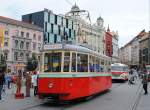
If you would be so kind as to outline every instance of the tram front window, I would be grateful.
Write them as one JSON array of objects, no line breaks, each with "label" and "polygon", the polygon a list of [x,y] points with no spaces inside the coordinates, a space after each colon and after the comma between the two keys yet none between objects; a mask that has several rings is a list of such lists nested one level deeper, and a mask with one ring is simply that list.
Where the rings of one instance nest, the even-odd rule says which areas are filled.
[{"label": "tram front window", "polygon": [[61,72],[61,56],[62,56],[61,52],[56,52],[58,53],[46,53],[44,57],[44,72]]},{"label": "tram front window", "polygon": [[113,66],[112,65],[111,70],[116,71],[125,71],[123,67]]}]

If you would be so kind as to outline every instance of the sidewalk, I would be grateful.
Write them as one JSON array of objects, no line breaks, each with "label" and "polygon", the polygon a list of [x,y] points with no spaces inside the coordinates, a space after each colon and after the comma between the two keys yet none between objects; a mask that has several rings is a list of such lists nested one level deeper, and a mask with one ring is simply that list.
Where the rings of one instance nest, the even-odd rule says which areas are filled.
[{"label": "sidewalk", "polygon": [[[15,99],[14,95],[15,89],[14,91],[12,87],[11,89],[6,89],[6,94],[3,94],[2,98],[4,99],[0,102],[0,110],[26,110],[24,109],[29,108],[33,106],[36,106],[42,103],[42,99],[41,101],[36,95],[36,98],[33,94],[33,89],[31,89],[31,97],[24,97],[24,99]],[[25,87],[22,87],[22,90],[25,96]]]},{"label": "sidewalk", "polygon": [[150,83],[148,87],[148,93],[149,91],[148,95],[144,95],[144,91],[142,91],[140,95],[141,95],[140,98],[138,105],[136,109],[137,110],[150,110]]}]

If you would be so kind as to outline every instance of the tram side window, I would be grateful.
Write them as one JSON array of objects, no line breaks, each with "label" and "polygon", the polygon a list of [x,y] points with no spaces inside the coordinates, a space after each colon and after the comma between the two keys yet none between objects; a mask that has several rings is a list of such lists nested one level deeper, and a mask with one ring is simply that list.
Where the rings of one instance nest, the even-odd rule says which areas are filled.
[{"label": "tram side window", "polygon": [[100,68],[100,62],[99,64],[100,60],[99,58],[96,58],[95,70],[96,72],[100,72],[101,71]]},{"label": "tram side window", "polygon": [[88,72],[88,55],[86,54],[78,54],[77,57],[77,72]]},{"label": "tram side window", "polygon": [[45,64],[44,71],[47,72],[61,72],[61,54],[62,56],[61,52],[57,52],[59,53],[49,53],[45,54],[45,61],[44,64],[45,62],[44,66]]},{"label": "tram side window", "polygon": [[71,70],[72,72],[76,72],[76,53],[72,53],[72,66]]},{"label": "tram side window", "polygon": [[69,72],[69,68],[70,66],[69,67],[70,63],[70,52],[65,52],[64,57],[64,72]]},{"label": "tram side window", "polygon": [[104,72],[104,60],[102,58],[101,63],[101,72]]},{"label": "tram side window", "polygon": [[95,60],[93,56],[90,56],[89,59],[89,68],[90,72],[94,72],[95,70],[95,63],[94,65],[95,61]]}]

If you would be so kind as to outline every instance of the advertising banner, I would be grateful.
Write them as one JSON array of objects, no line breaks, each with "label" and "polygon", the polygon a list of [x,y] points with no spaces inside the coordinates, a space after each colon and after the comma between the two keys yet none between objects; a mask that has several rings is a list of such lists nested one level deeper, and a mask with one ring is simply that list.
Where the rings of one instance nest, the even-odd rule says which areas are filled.
[{"label": "advertising banner", "polygon": [[0,27],[0,48],[3,48],[4,44],[4,34],[5,30],[4,29],[1,25]]}]

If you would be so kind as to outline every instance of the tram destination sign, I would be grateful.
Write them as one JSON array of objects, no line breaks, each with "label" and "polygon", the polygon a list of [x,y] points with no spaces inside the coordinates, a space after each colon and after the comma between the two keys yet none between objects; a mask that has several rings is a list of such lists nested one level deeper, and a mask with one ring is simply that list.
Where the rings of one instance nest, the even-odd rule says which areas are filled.
[{"label": "tram destination sign", "polygon": [[50,44],[49,45],[47,44],[45,45],[44,46],[44,50],[56,50],[54,49],[58,50],[56,49],[62,49],[62,44],[52,44],[54,45]]}]

